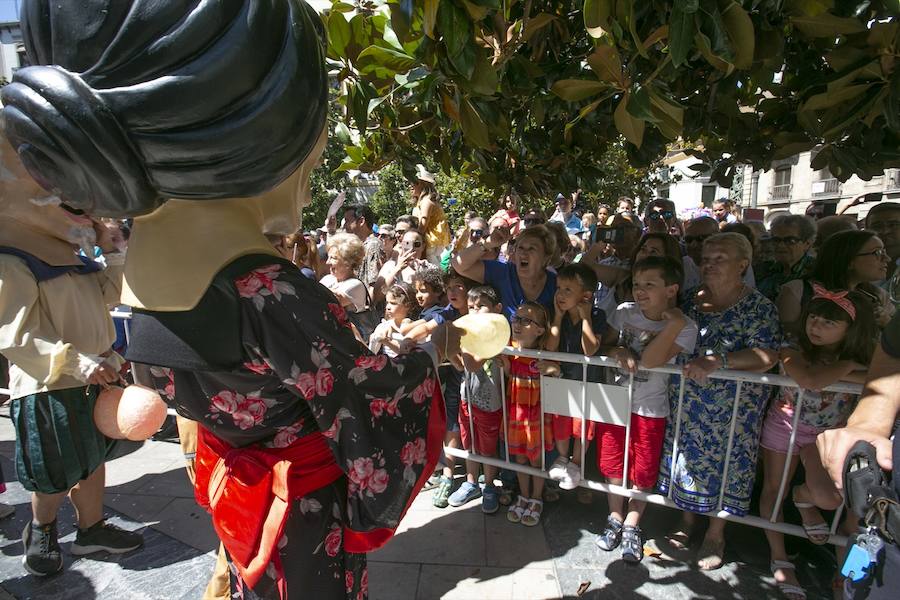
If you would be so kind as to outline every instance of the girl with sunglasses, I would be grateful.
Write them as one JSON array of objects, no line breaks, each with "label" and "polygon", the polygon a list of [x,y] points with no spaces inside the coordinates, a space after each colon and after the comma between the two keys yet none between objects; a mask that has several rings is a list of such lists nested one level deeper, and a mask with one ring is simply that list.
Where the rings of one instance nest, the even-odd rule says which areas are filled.
[{"label": "girl with sunglasses", "polygon": [[[509,456],[521,464],[528,464],[540,470],[543,453],[553,448],[552,418],[549,414],[541,417],[540,378],[541,374],[559,373],[558,366],[531,358],[501,355],[507,383],[506,399],[508,419],[506,431]],[[526,301],[519,306],[511,318],[512,326],[512,347],[522,349],[541,349],[549,327],[547,310],[538,302]],[[517,476],[520,494],[514,504],[510,506],[507,516],[509,521],[532,527],[539,523],[543,507],[542,496],[545,478],[518,472]]]}]

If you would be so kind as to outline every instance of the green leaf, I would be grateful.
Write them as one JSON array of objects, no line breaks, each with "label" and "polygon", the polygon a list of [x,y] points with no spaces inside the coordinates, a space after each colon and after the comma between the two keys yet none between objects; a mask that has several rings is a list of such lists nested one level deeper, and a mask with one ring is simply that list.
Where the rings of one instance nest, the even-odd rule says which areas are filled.
[{"label": "green leaf", "polygon": [[589,35],[595,38],[601,37],[608,31],[610,27],[609,19],[613,12],[615,0],[584,0],[583,12],[584,23]]},{"label": "green leaf", "polygon": [[476,54],[474,45],[470,43],[464,46],[461,52],[449,56],[449,60],[458,73],[468,80],[472,78],[475,68]]},{"label": "green leaf", "polygon": [[348,22],[342,13],[334,11],[329,15],[327,25],[329,46],[336,56],[343,56],[351,36],[351,30]]},{"label": "green leaf", "polygon": [[619,54],[615,47],[603,45],[596,48],[596,50],[587,58],[587,62],[598,79],[605,82],[614,83],[621,87],[623,84],[623,71],[621,59]]},{"label": "green leaf", "polygon": [[656,122],[657,118],[652,114],[650,97],[645,88],[638,86],[631,94],[626,106],[628,113],[633,117],[642,121]]},{"label": "green leaf", "polygon": [[697,31],[695,37],[695,43],[701,54],[713,67],[724,72],[728,75],[733,71],[734,65],[712,51],[710,39],[700,31]]},{"label": "green leaf", "polygon": [[472,38],[472,23],[464,11],[451,2],[445,1],[440,4],[438,12],[438,23],[440,32],[447,47],[448,57],[460,54]]},{"label": "green leaf", "polygon": [[338,122],[335,126],[335,136],[342,144],[347,145],[351,144],[351,136],[350,131],[346,124],[342,122]]},{"label": "green leaf", "polygon": [[700,4],[699,0],[676,0],[675,4],[683,10],[687,14],[692,14],[696,13],[699,9]]},{"label": "green leaf", "polygon": [[829,13],[825,13],[815,16],[799,16],[790,18],[791,23],[804,35],[815,38],[831,37],[862,32],[866,30],[864,25],[857,19],[848,17],[838,17]]},{"label": "green leaf", "polygon": [[734,56],[734,66],[738,69],[749,69],[753,61],[755,46],[754,25],[747,12],[733,0],[728,0],[725,7],[722,11],[722,17],[732,49]]},{"label": "green leaf", "polygon": [[693,15],[687,13],[680,7],[681,3],[676,2],[675,6],[672,11],[669,23],[669,52],[672,58],[672,63],[674,67],[679,67],[686,63],[689,55],[693,47],[695,30],[695,24]]},{"label": "green leaf", "polygon": [[434,29],[437,19],[437,17],[440,0],[424,0],[424,5],[423,28],[426,35],[433,39],[438,39],[435,35]]},{"label": "green leaf", "polygon": [[499,82],[496,70],[486,56],[480,55],[475,59],[474,71],[469,82],[472,89],[477,94],[485,96],[490,96],[495,94],[497,90]]},{"label": "green leaf", "polygon": [[862,94],[870,88],[873,84],[860,84],[848,86],[832,92],[818,94],[811,97],[799,107],[799,111],[815,111],[833,107],[833,106],[847,102]]},{"label": "green leaf", "polygon": [[595,95],[609,89],[609,85],[599,81],[575,79],[560,80],[553,84],[550,91],[557,96],[569,102],[576,102]]},{"label": "green leaf", "polygon": [[366,48],[359,54],[356,63],[361,73],[374,75],[379,78],[393,78],[395,74],[406,72],[418,63],[414,58],[396,50],[373,45]]},{"label": "green leaf", "polygon": [[619,102],[614,113],[614,122],[617,129],[630,143],[639,148],[643,141],[645,126],[643,121],[635,118],[628,112],[627,107],[629,99],[629,94],[625,93]]},{"label": "green leaf", "polygon": [[482,148],[489,148],[490,145],[487,126],[481,116],[468,99],[464,99],[461,105],[461,124],[464,135],[467,140],[476,146]]},{"label": "green leaf", "polygon": [[480,21],[486,16],[490,9],[486,6],[481,6],[467,0],[463,0],[463,5],[473,21]]}]

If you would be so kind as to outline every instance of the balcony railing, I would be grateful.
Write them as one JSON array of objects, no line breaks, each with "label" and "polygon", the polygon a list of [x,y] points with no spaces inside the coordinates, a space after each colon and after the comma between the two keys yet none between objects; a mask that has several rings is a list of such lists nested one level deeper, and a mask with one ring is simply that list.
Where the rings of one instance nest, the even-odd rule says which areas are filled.
[{"label": "balcony railing", "polygon": [[770,196],[772,200],[790,200],[792,191],[792,184],[784,184],[780,185],[774,185],[771,189]]},{"label": "balcony railing", "polygon": [[811,195],[814,197],[820,197],[835,196],[840,194],[841,188],[840,181],[835,178],[813,181],[811,188]]}]

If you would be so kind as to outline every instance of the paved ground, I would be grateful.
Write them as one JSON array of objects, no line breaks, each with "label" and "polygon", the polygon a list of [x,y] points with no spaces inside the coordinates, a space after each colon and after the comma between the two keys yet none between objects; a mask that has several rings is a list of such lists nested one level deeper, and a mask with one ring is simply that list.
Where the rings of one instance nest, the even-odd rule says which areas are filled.
[{"label": "paved ground", "polygon": [[[639,567],[623,563],[616,552],[604,553],[592,541],[605,517],[605,501],[598,497],[591,506],[580,505],[569,494],[546,508],[542,526],[531,528],[508,523],[503,512],[488,517],[481,512],[479,500],[457,509],[434,509],[427,491],[416,500],[396,536],[385,548],[370,555],[371,600],[510,600],[576,598],[612,600],[625,599],[750,599],[779,597],[768,574],[765,541],[760,532],[729,524],[728,565],[708,574],[681,562],[646,559]],[[214,565],[217,543],[206,514],[194,504],[177,445],[151,441],[108,465],[108,513],[117,524],[128,529],[144,528],[145,549],[123,556],[96,555],[74,560],[67,548],[74,538],[72,509],[67,503],[59,520],[67,568],[62,574],[44,580],[27,575],[21,567],[21,531],[30,515],[27,493],[14,481],[12,432],[7,418],[0,418],[0,459],[9,490],[1,499],[18,506],[15,516],[0,523],[0,600],[11,598],[51,600],[164,600],[199,598]],[[810,598],[830,599],[831,558],[828,552],[799,541],[791,544]],[[644,528],[651,534],[662,533],[678,513],[665,509],[649,509]]]}]

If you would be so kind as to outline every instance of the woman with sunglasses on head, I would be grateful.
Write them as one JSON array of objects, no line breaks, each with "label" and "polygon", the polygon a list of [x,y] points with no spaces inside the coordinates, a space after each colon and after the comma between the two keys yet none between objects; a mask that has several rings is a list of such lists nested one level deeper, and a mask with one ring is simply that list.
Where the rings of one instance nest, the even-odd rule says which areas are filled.
[{"label": "woman with sunglasses on head", "polygon": [[806,277],[812,268],[814,260],[809,252],[816,237],[816,224],[814,220],[804,215],[782,215],[772,220],[770,240],[773,248],[774,260],[761,265],[756,275],[757,289],[769,299],[775,301],[779,293],[781,286],[791,281]]},{"label": "woman with sunglasses on head", "polygon": [[876,324],[883,329],[895,311],[887,292],[876,285],[885,278],[888,268],[889,258],[883,242],[874,232],[852,230],[834,233],[823,243],[813,269],[808,278],[794,280],[782,286],[777,301],[780,319],[786,334],[795,336],[803,309],[812,298],[814,285],[819,285],[828,290],[855,290],[866,296],[875,309]]}]

